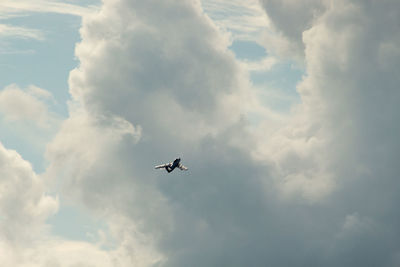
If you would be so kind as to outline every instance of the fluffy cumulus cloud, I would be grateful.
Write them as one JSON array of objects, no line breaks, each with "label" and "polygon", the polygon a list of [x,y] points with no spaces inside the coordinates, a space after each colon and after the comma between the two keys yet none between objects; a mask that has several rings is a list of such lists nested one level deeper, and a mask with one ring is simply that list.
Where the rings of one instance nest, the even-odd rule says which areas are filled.
[{"label": "fluffy cumulus cloud", "polygon": [[312,27],[314,23],[327,7],[329,1],[321,0],[304,0],[300,1],[292,0],[260,0],[275,30],[266,32],[265,33],[263,38],[266,46],[269,47],[269,51],[276,53],[280,56],[287,57],[301,58],[304,54],[304,47],[302,41],[302,35],[304,31]]},{"label": "fluffy cumulus cloud", "polygon": [[[57,201],[51,197],[44,195],[44,184],[33,172],[30,164],[22,159],[15,151],[6,150],[2,144],[0,148],[1,170],[1,198],[0,202],[1,208],[1,224],[2,226],[1,237],[3,245],[8,241],[10,244],[15,243],[24,244],[29,243],[34,241],[33,236],[37,235],[37,232],[43,231],[41,222],[43,222],[46,217],[57,209]],[[25,227],[29,224],[30,227]]]},{"label": "fluffy cumulus cloud", "polygon": [[50,235],[50,226],[46,224],[46,219],[57,211],[58,207],[58,198],[46,194],[46,187],[43,178],[35,174],[30,163],[26,161],[15,151],[6,149],[0,142],[0,190],[1,194],[0,199],[0,247],[2,251],[0,258],[0,264],[3,266],[30,266],[34,267],[45,266],[111,266],[112,262],[112,257],[100,250],[94,245],[77,242],[61,240]]},{"label": "fluffy cumulus cloud", "polygon": [[[125,228],[116,239],[117,246],[128,245],[132,253],[142,250],[151,255],[147,261],[156,261],[166,266],[188,265],[194,262],[199,265],[214,265],[250,259],[251,255],[241,258],[237,252],[234,260],[221,256],[220,252],[240,251],[243,245],[249,253],[256,244],[247,243],[253,234],[252,227],[260,228],[267,217],[258,213],[265,201],[261,188],[261,169],[249,159],[248,150],[252,145],[243,128],[247,123],[242,117],[246,97],[252,98],[243,90],[249,87],[246,75],[227,48],[229,41],[220,34],[209,18],[203,14],[199,3],[188,1],[147,2],[117,1],[105,1],[103,8],[98,15],[84,21],[84,26],[81,31],[83,40],[77,47],[76,53],[81,62],[80,67],[71,72],[70,81],[71,91],[77,109],[66,122],[58,136],[49,148],[48,156],[52,163],[48,174],[72,172],[65,175],[66,193],[83,201],[87,206],[108,217],[116,218],[109,222],[111,228]],[[177,177],[165,177],[164,172],[155,172],[152,166],[181,155],[192,171]],[[87,120],[80,120],[78,116],[86,116]],[[136,232],[144,235],[138,240]],[[254,223],[252,217],[259,217]],[[242,211],[249,214],[243,216]]]},{"label": "fluffy cumulus cloud", "polygon": [[0,111],[4,119],[9,122],[28,121],[41,128],[48,128],[53,127],[58,123],[59,119],[56,114],[52,113],[49,109],[50,101],[55,101],[51,93],[43,89],[33,85],[29,86],[26,90],[19,88],[16,84],[12,84],[0,91]]},{"label": "fluffy cumulus cloud", "polygon": [[[270,14],[271,19],[281,30],[285,36],[304,46],[304,51],[307,74],[297,88],[303,103],[295,109],[297,113],[290,124],[275,135],[265,151],[275,161],[280,176],[284,178],[279,187],[284,194],[294,192],[307,198],[329,201],[327,214],[335,214],[334,219],[343,218],[342,231],[333,238],[329,247],[323,248],[326,258],[321,260],[325,266],[354,266],[370,264],[389,266],[397,266],[396,257],[399,245],[393,237],[398,235],[397,226],[400,218],[395,215],[399,184],[397,180],[399,169],[397,163],[399,144],[395,134],[399,128],[399,121],[396,110],[396,103],[400,97],[399,91],[395,88],[398,81],[398,69],[400,59],[398,52],[400,48],[399,37],[394,25],[398,25],[399,5],[396,1],[334,1],[325,6],[324,11],[302,19],[297,25],[304,25],[296,31],[282,23],[283,18],[276,18]],[[297,7],[297,1],[284,1],[287,5],[274,5],[274,1],[263,1],[267,13],[277,13],[288,12]],[[391,57],[382,59],[389,49]],[[384,248],[376,246],[382,243],[386,244]],[[320,1],[316,6],[324,5],[324,1]],[[277,152],[277,156],[271,155],[271,151]],[[304,1],[305,7],[311,1]]]},{"label": "fluffy cumulus cloud", "polygon": [[[70,116],[46,151],[50,164],[45,177],[60,179],[65,195],[84,205],[107,222],[112,246],[106,251],[90,246],[95,254],[106,255],[110,261],[102,261],[107,266],[207,266],[395,266],[399,264],[400,251],[397,209],[399,183],[397,179],[399,146],[396,135],[400,126],[396,106],[400,96],[397,87],[399,74],[399,4],[395,1],[337,1],[328,3],[321,1],[263,1],[266,12],[280,33],[303,54],[307,73],[298,87],[302,102],[293,109],[293,114],[280,129],[266,131],[265,135],[249,130],[246,114],[253,97],[246,73],[227,48],[229,42],[202,11],[198,1],[152,1],[105,0],[99,13],[85,18],[81,31],[82,41],[75,50],[81,65],[70,74],[70,90],[73,100],[70,106]],[[168,174],[153,170],[153,166],[180,155],[190,170],[185,173]]]}]

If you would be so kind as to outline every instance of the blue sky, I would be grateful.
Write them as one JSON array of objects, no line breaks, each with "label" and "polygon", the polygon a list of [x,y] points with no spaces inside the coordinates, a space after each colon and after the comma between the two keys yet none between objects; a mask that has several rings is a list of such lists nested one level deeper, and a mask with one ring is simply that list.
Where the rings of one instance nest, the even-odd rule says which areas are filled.
[{"label": "blue sky", "polygon": [[[33,13],[28,15],[5,20],[7,24],[20,27],[28,27],[39,30],[43,35],[44,40],[38,40],[27,38],[20,38],[12,36],[3,38],[5,45],[5,51],[0,54],[1,62],[1,89],[11,84],[16,84],[22,88],[26,88],[30,85],[34,85],[51,92],[54,98],[54,102],[49,103],[50,110],[55,113],[64,118],[67,116],[67,102],[69,98],[68,87],[68,79],[69,71],[77,65],[74,55],[74,44],[79,41],[79,35],[78,31],[80,24],[81,18],[75,16],[47,13]],[[12,127],[7,127],[7,123],[1,135],[1,139],[5,146],[11,149],[16,149],[26,159],[32,162],[35,170],[40,172],[44,170],[45,165],[44,160],[44,147],[29,143],[26,139],[26,133]]]},{"label": "blue sky", "polygon": [[27,16],[14,18],[5,21],[9,24],[21,27],[29,27],[40,30],[44,36],[44,40],[38,40],[15,38],[11,37],[6,39],[9,49],[16,50],[15,52],[10,54],[4,53],[1,55],[2,65],[2,74],[1,85],[4,87],[12,83],[17,83],[19,86],[24,87],[33,84],[52,92],[59,105],[53,106],[55,112],[59,113],[65,116],[67,112],[66,101],[69,97],[68,90],[68,79],[69,71],[78,64],[74,57],[74,46],[79,40],[79,30],[81,18],[75,16],[47,13],[34,13]]}]

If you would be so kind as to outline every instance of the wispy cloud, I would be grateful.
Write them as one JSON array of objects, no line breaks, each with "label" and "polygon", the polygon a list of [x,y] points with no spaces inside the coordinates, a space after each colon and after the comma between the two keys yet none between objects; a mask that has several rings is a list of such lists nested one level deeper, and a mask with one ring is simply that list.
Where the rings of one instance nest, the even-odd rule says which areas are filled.
[{"label": "wispy cloud", "polygon": [[28,39],[42,40],[44,39],[44,35],[43,34],[40,30],[22,27],[13,26],[4,24],[0,24],[0,37],[15,37],[19,38]]},{"label": "wispy cloud", "polygon": [[258,72],[267,71],[271,69],[278,61],[275,57],[264,57],[259,60],[255,61],[245,60],[240,61],[240,62],[246,69],[250,71],[254,71]]},{"label": "wispy cloud", "polygon": [[219,26],[233,33],[233,38],[237,40],[246,40],[257,41],[261,33],[269,24],[268,18],[257,0],[239,1],[241,0],[202,0],[202,5],[204,10],[215,22]]},{"label": "wispy cloud", "polygon": [[98,10],[98,6],[83,6],[66,3],[61,2],[52,0],[39,0],[35,1],[21,0],[3,0],[0,4],[0,19],[3,19],[15,16],[19,14],[24,14],[34,12],[46,12],[53,13],[66,14],[78,16],[83,16],[89,14]]},{"label": "wispy cloud", "polygon": [[[52,0],[39,0],[35,1],[25,0],[2,0],[0,3],[0,20],[5,22],[12,18],[16,17],[27,16],[33,13],[53,13],[77,16],[81,17],[96,12],[100,7],[92,5],[84,6],[78,5]],[[13,39],[11,38],[28,39],[40,41],[45,40],[45,34],[39,29],[35,29],[27,27],[16,26],[9,23],[0,23],[0,39]],[[17,50],[8,46],[12,46],[5,41],[0,49],[0,54],[11,54],[30,53],[35,52],[32,50]]]}]

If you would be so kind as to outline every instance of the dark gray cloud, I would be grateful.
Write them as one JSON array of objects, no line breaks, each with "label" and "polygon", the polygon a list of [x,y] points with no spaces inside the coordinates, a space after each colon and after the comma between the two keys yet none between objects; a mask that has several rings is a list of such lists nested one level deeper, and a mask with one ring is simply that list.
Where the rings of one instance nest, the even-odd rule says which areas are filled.
[{"label": "dark gray cloud", "polygon": [[[395,105],[400,96],[396,86],[398,80],[394,65],[400,65],[398,35],[393,27],[399,23],[395,1],[354,1],[350,3],[340,1],[331,4],[302,35],[305,48],[305,58],[307,66],[307,75],[298,87],[303,102],[302,107],[309,121],[316,125],[314,133],[307,137],[320,139],[323,150],[318,151],[323,158],[328,161],[327,170],[335,184],[335,189],[331,197],[331,203],[328,210],[338,212],[334,218],[346,218],[341,234],[335,235],[329,247],[325,247],[326,256],[323,260],[323,266],[352,266],[371,265],[396,266],[395,257],[399,248],[395,239],[399,217],[395,215],[399,184],[397,180],[399,169],[394,159],[398,158],[399,144],[395,133],[400,127]],[[382,60],[385,49],[390,49],[391,60]],[[347,220],[352,213],[357,222],[348,227]],[[298,139],[291,137],[294,144]]]},{"label": "dark gray cloud", "polygon": [[299,64],[303,65],[304,61],[304,53],[303,32],[311,28],[317,21],[324,12],[329,6],[329,1],[323,0],[304,0],[300,1],[288,0],[258,0],[265,10],[270,20],[273,29],[270,29],[264,33],[263,44],[267,49],[269,53],[275,54],[284,59],[295,59]]},{"label": "dark gray cloud", "polygon": [[277,31],[283,33],[283,35],[289,39],[289,42],[293,43],[297,50],[302,53],[305,50],[302,42],[302,35],[304,31],[311,28],[315,20],[319,19],[321,14],[326,9],[327,1],[323,0],[304,0],[300,1],[288,0],[260,0],[260,1],[272,23],[275,27]]}]

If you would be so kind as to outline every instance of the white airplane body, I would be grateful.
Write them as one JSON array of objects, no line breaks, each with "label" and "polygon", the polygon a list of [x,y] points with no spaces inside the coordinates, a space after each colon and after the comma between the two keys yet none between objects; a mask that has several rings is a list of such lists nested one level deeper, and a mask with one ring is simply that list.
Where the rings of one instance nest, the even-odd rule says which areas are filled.
[{"label": "white airplane body", "polygon": [[172,162],[156,166],[155,165],[155,169],[160,169],[165,168],[169,174],[171,172],[177,167],[182,170],[188,170],[188,168],[184,166],[180,163],[181,159],[179,157]]}]

